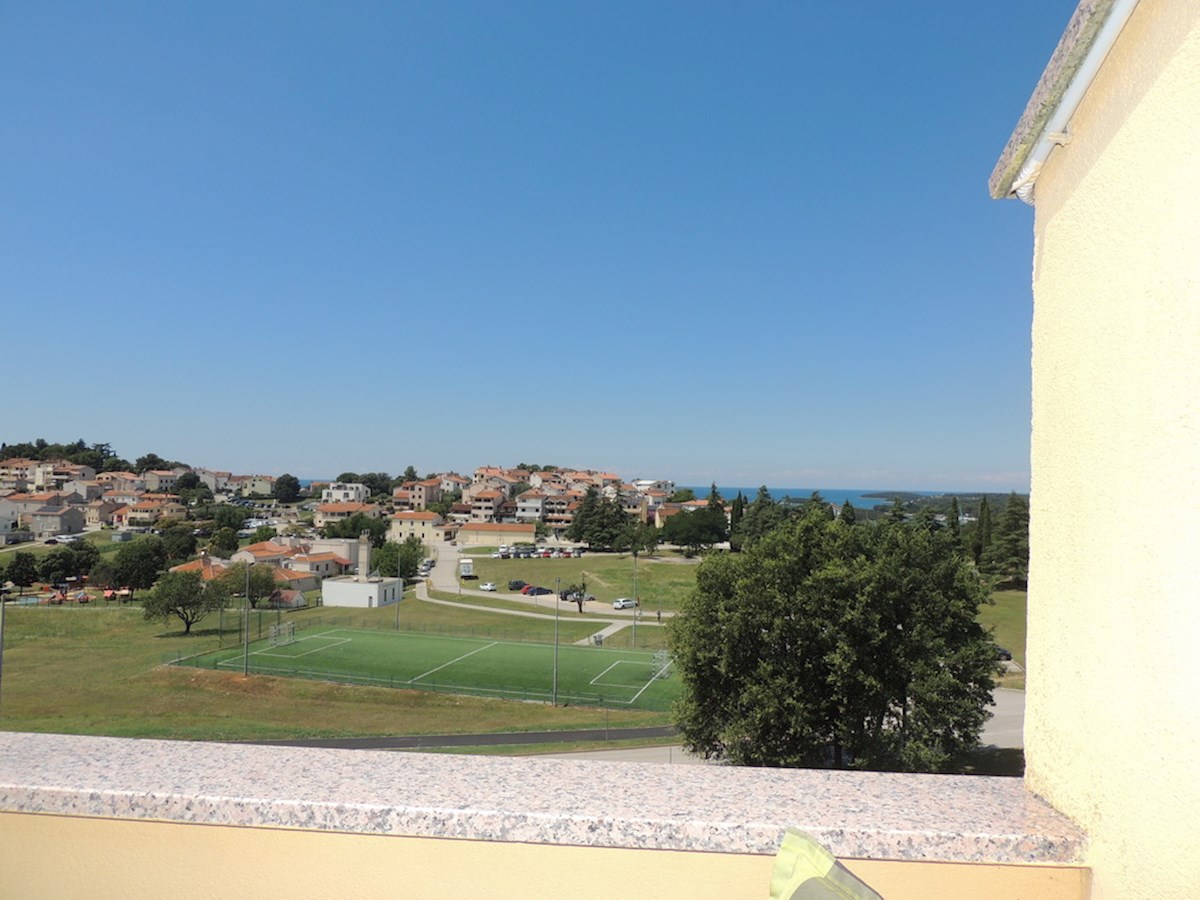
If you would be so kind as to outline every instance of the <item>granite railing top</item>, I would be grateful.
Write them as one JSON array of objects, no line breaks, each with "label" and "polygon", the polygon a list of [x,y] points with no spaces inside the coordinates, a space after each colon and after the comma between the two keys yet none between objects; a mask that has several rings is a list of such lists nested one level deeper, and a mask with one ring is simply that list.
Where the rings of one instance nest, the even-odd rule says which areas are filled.
[{"label": "granite railing top", "polygon": [[1003,863],[1072,863],[1082,859],[1085,837],[1066,818],[1026,791],[1020,779],[811,770],[621,764],[581,761],[242,745],[0,732],[0,811],[457,839],[728,853],[774,854],[788,825],[805,829],[837,855],[848,858]]}]

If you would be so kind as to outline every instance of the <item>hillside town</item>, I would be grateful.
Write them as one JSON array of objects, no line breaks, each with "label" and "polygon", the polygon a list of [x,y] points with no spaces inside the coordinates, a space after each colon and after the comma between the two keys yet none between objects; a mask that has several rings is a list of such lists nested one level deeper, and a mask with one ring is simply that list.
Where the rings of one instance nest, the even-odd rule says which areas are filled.
[{"label": "hillside town", "polygon": [[[672,500],[676,488],[672,481],[648,479],[629,481],[611,472],[559,468],[533,470],[481,465],[468,478],[454,472],[436,473],[422,479],[399,480],[389,493],[375,493],[364,483],[314,481],[299,490],[293,502],[283,502],[276,489],[277,476],[228,472],[182,466],[141,471],[102,471],[66,460],[0,459],[0,544],[75,535],[90,529],[109,528],[121,531],[154,528],[162,522],[193,519],[201,501],[190,488],[203,485],[203,500],[219,504],[249,505],[262,515],[264,523],[279,527],[308,525],[316,529],[357,516],[389,519],[395,541],[413,535],[428,544],[456,540],[472,543],[495,543],[496,535],[563,537],[589,489],[618,504],[629,516],[660,528],[676,513],[705,506],[704,500]],[[181,483],[188,483],[190,498],[177,490]]]}]

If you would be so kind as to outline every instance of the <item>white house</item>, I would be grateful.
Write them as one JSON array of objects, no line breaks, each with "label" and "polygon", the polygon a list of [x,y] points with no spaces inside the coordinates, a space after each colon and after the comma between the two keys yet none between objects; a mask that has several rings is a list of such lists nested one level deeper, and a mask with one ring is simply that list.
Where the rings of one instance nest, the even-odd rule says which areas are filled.
[{"label": "white house", "polygon": [[369,496],[369,491],[365,485],[358,483],[350,483],[336,482],[324,488],[321,493],[321,503],[365,503]]}]

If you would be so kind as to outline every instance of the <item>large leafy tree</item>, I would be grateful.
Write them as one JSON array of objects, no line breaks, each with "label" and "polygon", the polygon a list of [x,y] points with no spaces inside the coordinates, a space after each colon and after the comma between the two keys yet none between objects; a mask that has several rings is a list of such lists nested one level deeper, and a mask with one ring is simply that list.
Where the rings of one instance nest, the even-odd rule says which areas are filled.
[{"label": "large leafy tree", "polygon": [[391,496],[393,485],[393,478],[387,472],[372,472],[360,474],[358,481],[366,487],[369,495],[373,497],[382,496]]},{"label": "large leafy tree", "polygon": [[228,558],[238,551],[239,543],[237,535],[234,529],[227,527],[223,527],[216,530],[209,541],[208,550],[211,555],[221,558]]},{"label": "large leafy tree", "polygon": [[102,558],[98,558],[97,562],[93,564],[88,573],[89,582],[93,587],[106,589],[118,586],[115,568],[109,560]]},{"label": "large leafy tree", "polygon": [[248,517],[244,507],[233,505],[219,505],[213,509],[213,521],[216,528],[228,528],[234,531],[241,529]]},{"label": "large leafy tree", "polygon": [[582,542],[594,549],[607,549],[617,546],[630,521],[630,517],[626,514],[618,500],[601,496],[596,487],[589,487],[580,503],[566,532],[566,536],[569,540]]},{"label": "large leafy tree", "polygon": [[251,608],[256,608],[258,602],[270,598],[276,587],[272,566],[261,564],[249,564],[242,561],[231,565],[222,575],[219,580],[223,591],[227,596],[241,596],[246,598]]},{"label": "large leafy tree", "polygon": [[382,547],[385,541],[388,528],[388,522],[380,518],[372,518],[359,513],[345,519],[328,523],[322,528],[323,537],[332,538],[358,538],[364,531],[369,534],[373,547],[378,548]]},{"label": "large leafy tree", "polygon": [[708,549],[728,537],[726,514],[707,506],[693,511],[679,512],[667,520],[662,531],[663,541],[684,547],[692,554]]},{"label": "large leafy tree", "polygon": [[183,525],[178,525],[163,530],[161,537],[168,559],[174,561],[182,561],[187,559],[195,553],[196,547],[196,539],[191,529]]},{"label": "large leafy tree", "polygon": [[285,473],[276,478],[273,489],[274,496],[280,503],[291,503],[296,501],[300,495],[301,487],[298,478],[288,473]]},{"label": "large leafy tree", "polygon": [[81,574],[75,555],[69,547],[59,547],[44,556],[39,562],[38,571],[41,580],[51,584],[58,584],[69,578],[76,577]]},{"label": "large leafy tree", "polygon": [[415,578],[421,562],[425,555],[425,549],[419,538],[411,535],[401,543],[387,542],[373,555],[372,563],[383,577],[394,577],[398,575],[407,580]]},{"label": "large leafy tree", "polygon": [[830,521],[822,511],[811,510],[760,539],[743,554],[711,557],[698,570],[697,585],[670,626],[670,642],[684,688],[674,716],[687,746],[707,756],[749,765],[857,768],[914,771],[942,771],[955,753],[977,745],[993,686],[994,646],[975,618],[980,605],[989,599],[986,589],[947,534],[895,522],[859,526]]},{"label": "large leafy tree", "polygon": [[657,548],[660,538],[659,531],[654,525],[630,519],[619,535],[612,549],[630,553],[636,557],[643,553],[652,554]]},{"label": "large leafy tree", "polygon": [[210,613],[223,607],[226,602],[226,592],[219,581],[205,583],[198,572],[171,572],[165,574],[143,601],[143,615],[148,620],[167,620],[174,616],[183,622],[185,635],[190,633],[192,626]]},{"label": "large leafy tree", "polygon": [[168,562],[167,551],[162,541],[155,536],[124,545],[117,553],[113,561],[113,567],[117,580],[121,586],[129,588],[133,591],[151,588]]},{"label": "large leafy tree", "polygon": [[123,470],[131,467],[129,462],[116,456],[108,443],[94,443],[89,445],[82,439],[67,444],[51,443],[39,437],[35,442],[26,442],[15,444],[0,443],[0,459],[20,457],[42,460],[63,459],[72,463],[90,466],[98,472]]},{"label": "large leafy tree", "polygon": [[183,464],[176,461],[169,461],[154,453],[148,453],[136,459],[134,466],[135,470],[139,473],[143,473],[149,470],[162,470],[171,469],[183,465]]},{"label": "large leafy tree", "polygon": [[9,563],[6,571],[7,579],[19,588],[19,594],[23,595],[24,589],[32,585],[38,577],[38,566],[37,559],[33,554],[26,552],[16,552]]}]

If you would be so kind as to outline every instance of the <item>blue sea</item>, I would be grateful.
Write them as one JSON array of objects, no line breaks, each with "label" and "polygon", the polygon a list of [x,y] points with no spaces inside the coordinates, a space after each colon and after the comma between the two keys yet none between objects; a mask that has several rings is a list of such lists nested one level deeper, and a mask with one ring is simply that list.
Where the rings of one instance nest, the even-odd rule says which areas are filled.
[{"label": "blue sea", "polygon": [[[883,489],[839,489],[786,487],[788,488],[768,487],[771,497],[778,501],[786,497],[807,500],[816,490],[825,501],[841,506],[848,500],[855,508],[870,509],[877,505],[890,505],[890,500],[882,497],[868,497],[867,494],[888,493]],[[747,500],[752,501],[757,495],[759,486],[748,487],[728,486],[717,485],[717,490],[726,501],[732,500],[740,491]],[[690,487],[698,498],[708,497],[712,484],[700,486],[692,485],[680,485],[679,488]],[[937,492],[915,491],[897,491],[897,493],[933,496]]]}]

